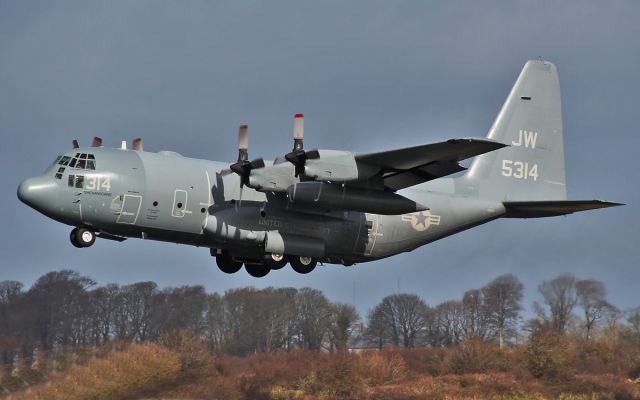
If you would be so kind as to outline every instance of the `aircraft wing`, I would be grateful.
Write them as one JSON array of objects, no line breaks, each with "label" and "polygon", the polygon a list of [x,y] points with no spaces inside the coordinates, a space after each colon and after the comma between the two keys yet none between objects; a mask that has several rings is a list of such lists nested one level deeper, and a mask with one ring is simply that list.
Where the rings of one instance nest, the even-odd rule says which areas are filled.
[{"label": "aircraft wing", "polygon": [[445,176],[464,170],[459,161],[502,148],[508,145],[486,139],[470,138],[454,139],[443,142],[409,147],[401,149],[356,155],[355,159],[358,164],[363,163],[380,169],[379,175],[383,178],[385,188],[395,191],[400,189]]}]

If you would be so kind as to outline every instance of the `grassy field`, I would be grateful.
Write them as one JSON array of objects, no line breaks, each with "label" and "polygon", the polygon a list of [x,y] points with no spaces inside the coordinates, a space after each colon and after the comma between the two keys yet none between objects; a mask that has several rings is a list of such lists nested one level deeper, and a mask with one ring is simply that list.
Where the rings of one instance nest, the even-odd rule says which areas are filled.
[{"label": "grassy field", "polygon": [[[25,367],[24,372],[3,377],[6,398],[14,400],[57,399],[230,399],[456,399],[640,399],[640,384],[632,379],[640,364],[640,349],[599,342],[576,344],[551,342],[536,348],[529,346],[500,350],[493,345],[481,342],[466,342],[454,348],[430,349],[389,349],[361,354],[336,354],[297,351],[272,354],[258,354],[241,358],[210,354],[197,340],[182,336],[177,336],[161,344],[141,344],[121,345],[58,371],[35,371]],[[8,394],[7,383],[14,384]]]}]

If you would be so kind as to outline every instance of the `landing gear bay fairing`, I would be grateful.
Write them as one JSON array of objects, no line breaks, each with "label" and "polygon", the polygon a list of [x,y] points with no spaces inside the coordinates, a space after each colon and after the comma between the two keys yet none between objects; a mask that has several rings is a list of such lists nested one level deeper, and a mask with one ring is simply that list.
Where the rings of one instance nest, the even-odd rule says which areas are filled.
[{"label": "landing gear bay fairing", "polygon": [[[487,138],[465,138],[375,153],[357,154],[346,151],[316,149],[306,150],[303,145],[303,115],[295,115],[293,150],[269,163],[261,158],[250,159],[248,153],[248,126],[240,126],[238,159],[232,164],[184,157],[174,152],[145,152],[140,138],[128,150],[125,141],[120,148],[104,148],[100,138],[95,138],[91,147],[81,148],[74,139],[72,151],[58,157],[44,175],[27,179],[20,184],[17,194],[21,201],[51,218],[74,227],[70,234],[71,245],[80,248],[91,247],[97,238],[121,241],[134,238],[180,243],[209,248],[223,273],[236,273],[243,267],[252,276],[261,277],[288,264],[298,273],[309,273],[320,263],[351,265],[407,252],[439,239],[499,218],[532,218],[564,215],[580,211],[620,205],[612,202],[593,200],[567,200],[559,81],[556,67],[548,61],[534,60],[526,64],[489,132]],[[459,162],[475,157],[465,174],[451,178],[443,177],[466,170]]]}]

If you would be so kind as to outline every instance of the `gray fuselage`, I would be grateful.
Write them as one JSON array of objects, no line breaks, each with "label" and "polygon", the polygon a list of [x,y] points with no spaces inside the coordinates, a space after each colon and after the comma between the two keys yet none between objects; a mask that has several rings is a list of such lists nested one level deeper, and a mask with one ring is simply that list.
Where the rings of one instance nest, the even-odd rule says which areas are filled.
[{"label": "gray fuselage", "polygon": [[95,158],[94,169],[85,169],[55,164],[42,176],[25,180],[18,190],[22,200],[47,216],[69,225],[87,227],[106,238],[134,237],[228,250],[242,258],[259,259],[265,254],[265,241],[268,231],[323,245],[322,255],[312,254],[323,262],[349,264],[377,259],[412,250],[422,245],[502,216],[505,211],[503,204],[497,201],[484,201],[472,196],[460,195],[460,179],[441,179],[400,191],[403,196],[428,206],[430,210],[400,215],[381,215],[351,211],[298,206],[288,201],[286,195],[259,192],[247,187],[241,189],[237,174],[221,174],[230,164],[184,157],[172,152],[157,153],[105,148],[84,148],[65,154],[69,159],[79,154],[89,154]]}]

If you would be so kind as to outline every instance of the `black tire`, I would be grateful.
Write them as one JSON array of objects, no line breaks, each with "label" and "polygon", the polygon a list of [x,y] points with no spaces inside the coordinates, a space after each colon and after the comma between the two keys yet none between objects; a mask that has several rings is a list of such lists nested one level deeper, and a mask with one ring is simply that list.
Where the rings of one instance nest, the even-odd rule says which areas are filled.
[{"label": "black tire", "polygon": [[249,275],[256,278],[260,278],[265,276],[270,272],[270,268],[264,264],[245,264],[245,269]]},{"label": "black tire", "polygon": [[317,261],[315,258],[302,256],[291,256],[289,260],[293,270],[301,274],[307,274],[313,271],[317,265]]},{"label": "black tire", "polygon": [[272,270],[278,270],[284,267],[288,263],[288,259],[285,255],[273,254],[269,254],[265,255],[265,264]]},{"label": "black tire", "polygon": [[81,248],[82,246],[78,243],[76,239],[77,231],[79,229],[75,228],[70,232],[70,240],[72,245],[77,248]]},{"label": "black tire", "polygon": [[228,274],[232,274],[238,272],[242,267],[242,263],[233,260],[232,256],[226,252],[221,253],[223,254],[216,255],[216,262],[219,269],[223,272]]},{"label": "black tire", "polygon": [[84,248],[92,246],[95,242],[96,236],[94,232],[88,229],[84,228],[75,228],[75,241],[79,246]]}]

